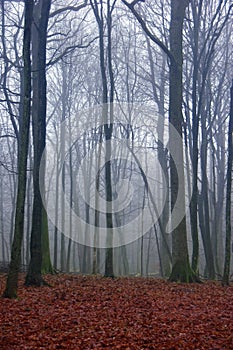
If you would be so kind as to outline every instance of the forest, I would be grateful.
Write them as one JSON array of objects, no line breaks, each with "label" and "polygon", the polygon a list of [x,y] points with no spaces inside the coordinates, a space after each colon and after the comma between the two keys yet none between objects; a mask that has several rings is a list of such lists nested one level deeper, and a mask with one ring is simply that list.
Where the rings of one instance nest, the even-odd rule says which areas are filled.
[{"label": "forest", "polygon": [[109,276],[162,276],[174,281],[192,282],[201,279],[221,279],[228,284],[232,273],[231,244],[232,86],[232,4],[228,1],[160,1],[155,4],[149,1],[69,1],[32,1],[1,1],[1,71],[0,188],[1,194],[0,223],[0,259],[3,269],[10,265],[8,283],[15,289],[18,271],[22,269],[27,270],[27,284],[43,284],[43,274],[58,271]]},{"label": "forest", "polygon": [[12,0],[0,0],[0,263],[0,306],[1,314],[0,348],[4,350],[23,349],[233,349],[232,288],[233,276],[232,210],[233,60],[233,3],[227,0]]}]

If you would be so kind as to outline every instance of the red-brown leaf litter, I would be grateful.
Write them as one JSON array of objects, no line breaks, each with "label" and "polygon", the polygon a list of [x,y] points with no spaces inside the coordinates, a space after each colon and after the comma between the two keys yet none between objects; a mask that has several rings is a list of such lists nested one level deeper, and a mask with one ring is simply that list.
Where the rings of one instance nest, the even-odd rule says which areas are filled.
[{"label": "red-brown leaf litter", "polygon": [[[205,282],[201,284],[177,284],[154,278],[119,278],[111,279],[100,277],[73,275],[57,275],[45,276],[45,280],[52,286],[37,288],[23,286],[25,275],[20,275],[18,300],[0,299],[0,350],[43,349],[75,349],[79,350],[96,349],[123,349],[128,350],[151,349],[191,349],[228,350],[233,349],[233,285],[223,288],[219,282]],[[6,275],[0,275],[0,291],[2,295],[5,286]]]}]

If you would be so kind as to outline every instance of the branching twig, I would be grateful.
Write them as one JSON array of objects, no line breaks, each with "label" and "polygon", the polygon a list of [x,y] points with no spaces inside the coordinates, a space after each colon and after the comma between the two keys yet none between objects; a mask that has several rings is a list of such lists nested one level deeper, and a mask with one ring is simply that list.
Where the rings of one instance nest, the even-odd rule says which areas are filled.
[{"label": "branching twig", "polygon": [[145,22],[139,13],[135,10],[134,6],[138,3],[140,2],[144,2],[144,0],[135,0],[131,3],[129,3],[125,0],[122,0],[122,1],[130,10],[136,18],[140,24],[145,33],[146,33],[151,40],[155,43],[166,53],[170,60],[175,62],[175,59],[171,52],[165,44],[156,36],[150,31]]},{"label": "branching twig", "polygon": [[77,12],[79,11],[87,5],[87,0],[85,0],[84,3],[78,6],[69,6],[55,10],[56,11],[50,13],[49,18],[51,18],[57,15],[66,11],[72,11]]},{"label": "branching twig", "polygon": [[72,52],[76,49],[81,49],[89,47],[94,41],[98,39],[98,37],[96,37],[91,40],[91,41],[84,45],[82,44],[74,45],[66,47],[66,48],[63,53],[61,53],[58,57],[53,60],[51,59],[47,64],[47,66],[50,66],[56,63],[61,59]]}]

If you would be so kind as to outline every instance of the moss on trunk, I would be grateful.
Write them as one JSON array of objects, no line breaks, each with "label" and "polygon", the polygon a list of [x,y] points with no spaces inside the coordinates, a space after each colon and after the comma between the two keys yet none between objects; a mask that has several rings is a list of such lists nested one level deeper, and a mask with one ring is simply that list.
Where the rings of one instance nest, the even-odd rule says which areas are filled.
[{"label": "moss on trunk", "polygon": [[181,260],[179,260],[173,265],[171,274],[168,281],[173,282],[193,283],[201,283],[201,281],[197,275],[194,272],[190,266],[189,262],[188,261],[185,265],[184,262]]}]

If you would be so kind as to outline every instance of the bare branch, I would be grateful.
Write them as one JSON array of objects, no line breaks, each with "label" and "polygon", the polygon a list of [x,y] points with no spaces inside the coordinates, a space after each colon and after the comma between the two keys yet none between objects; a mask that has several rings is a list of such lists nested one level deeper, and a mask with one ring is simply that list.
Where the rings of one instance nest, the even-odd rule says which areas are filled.
[{"label": "bare branch", "polygon": [[17,139],[16,138],[16,136],[12,134],[4,134],[6,135],[2,135],[1,134],[0,139],[5,138],[9,138],[9,137]]},{"label": "bare branch", "polygon": [[56,63],[61,59],[72,52],[76,49],[81,49],[89,47],[94,41],[98,39],[98,37],[93,38],[91,41],[84,45],[82,44],[75,45],[69,46],[65,49],[63,53],[58,56],[58,57],[53,60],[51,59],[47,64],[47,66],[50,66]]},{"label": "bare branch", "polygon": [[138,3],[141,2],[145,2],[145,0],[135,0],[131,3],[129,3],[125,0],[122,0],[122,1],[130,10],[136,18],[140,24],[145,33],[146,33],[151,40],[155,43],[166,53],[170,60],[175,62],[174,56],[173,56],[171,52],[165,44],[157,37],[150,31],[145,22],[139,13],[135,10],[134,6]]},{"label": "bare branch", "polygon": [[84,3],[78,6],[69,6],[56,10],[55,11],[50,13],[49,18],[51,18],[57,15],[66,11],[72,11],[77,12],[83,8],[86,7],[87,3],[87,0],[84,0]]},{"label": "bare branch", "polygon": [[6,172],[10,172],[9,173],[18,175],[18,172],[9,168],[9,167],[0,160],[0,166],[2,167],[6,170],[8,171]]}]

